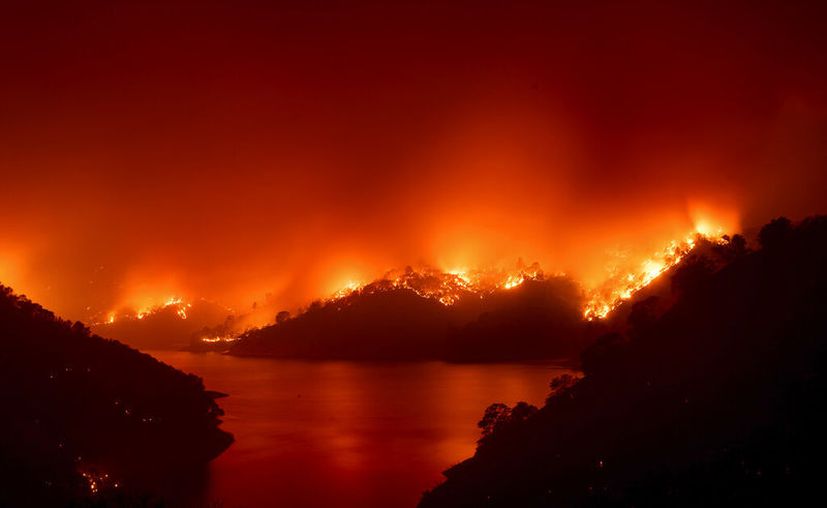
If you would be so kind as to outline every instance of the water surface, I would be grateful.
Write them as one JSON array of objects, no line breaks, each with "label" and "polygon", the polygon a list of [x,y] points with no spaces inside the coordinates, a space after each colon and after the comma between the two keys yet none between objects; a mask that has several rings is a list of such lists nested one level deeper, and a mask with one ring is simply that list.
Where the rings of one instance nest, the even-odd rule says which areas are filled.
[{"label": "water surface", "polygon": [[523,400],[540,405],[547,394],[549,379],[569,370],[541,365],[455,365],[435,362],[388,364],[289,361],[232,357],[213,353],[197,354],[184,352],[152,351],[153,356],[173,366],[203,377],[207,388],[231,394],[220,402],[226,413],[223,426],[237,438],[232,447],[210,464],[206,498],[224,508],[261,507],[308,508],[391,508],[414,507],[422,492],[440,482],[442,470],[473,454],[479,433],[476,423],[491,402],[513,403]]}]

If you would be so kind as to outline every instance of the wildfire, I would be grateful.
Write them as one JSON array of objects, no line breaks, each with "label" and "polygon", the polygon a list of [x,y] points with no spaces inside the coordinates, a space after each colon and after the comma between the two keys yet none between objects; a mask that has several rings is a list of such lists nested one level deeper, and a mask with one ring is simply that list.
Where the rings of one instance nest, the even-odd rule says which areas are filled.
[{"label": "wildfire", "polygon": [[[484,298],[498,291],[508,291],[519,287],[527,281],[547,280],[538,262],[527,266],[519,261],[513,269],[472,269],[461,267],[444,270],[430,267],[389,271],[382,277],[371,282],[349,280],[340,288],[322,301],[326,303],[343,301],[355,295],[372,294],[400,289],[408,290],[423,298],[435,300],[446,306],[452,306],[467,298]],[[582,316],[588,320],[602,319],[623,302],[632,298],[634,294],[649,285],[664,273],[682,261],[696,246],[700,239],[721,243],[724,232],[736,229],[736,221],[730,217],[723,221],[727,228],[716,226],[721,215],[701,210],[693,215],[694,230],[649,256],[622,269],[612,268],[599,285],[584,288],[585,303],[582,309]],[[172,311],[182,320],[187,320],[192,304],[177,296],[171,296],[161,303],[124,311],[110,311],[97,324],[111,324],[123,320],[142,320],[151,315],[164,311]],[[238,339],[239,330],[235,330],[235,335],[225,335],[222,330],[199,338],[203,343],[228,343]],[[563,272],[553,276],[566,276]],[[709,220],[710,216],[716,217],[715,221]],[[232,309],[226,309],[233,315]]]},{"label": "wildfire", "polygon": [[81,476],[86,480],[90,494],[94,495],[98,494],[101,490],[112,488],[120,488],[120,483],[112,479],[108,473],[103,473],[93,469],[79,471]]},{"label": "wildfire", "polygon": [[192,304],[183,300],[183,298],[174,296],[168,298],[161,304],[143,307],[135,310],[117,311],[110,311],[106,316],[103,322],[99,322],[95,324],[112,324],[117,321],[134,319],[141,320],[149,316],[168,309],[172,308],[180,319],[185,320],[188,318],[188,311],[192,306]]},{"label": "wildfire", "polygon": [[348,281],[343,287],[334,293],[330,299],[333,300],[343,298],[361,289],[365,284],[355,281]]},{"label": "wildfire", "polygon": [[544,278],[539,264],[535,263],[527,267],[519,264],[513,273],[497,270],[479,270],[455,269],[444,271],[432,268],[426,268],[415,270],[409,267],[403,271],[390,271],[382,278],[369,284],[350,282],[324,301],[328,302],[343,299],[355,294],[364,293],[368,294],[395,289],[407,289],[424,298],[436,300],[446,306],[455,305],[461,298],[473,296],[481,298],[499,289],[506,290],[516,288],[528,280]]},{"label": "wildfire", "polygon": [[209,344],[218,343],[226,343],[238,341],[239,337],[234,335],[222,335],[224,336],[219,336],[201,337],[201,341],[205,343],[211,343]]},{"label": "wildfire", "polygon": [[642,261],[635,270],[620,274],[615,273],[601,286],[590,292],[583,314],[587,320],[602,319],[624,301],[628,300],[638,291],[646,287],[662,274],[679,263],[690,252],[694,249],[699,238],[718,243],[724,243],[723,237],[723,228],[710,226],[706,223],[698,223],[694,231],[681,240],[673,241],[665,248]]},{"label": "wildfire", "polygon": [[[446,271],[429,268],[416,270],[409,268],[401,272],[389,272],[383,278],[369,284],[350,282],[324,301],[329,302],[343,299],[356,294],[367,294],[402,288],[410,290],[424,298],[434,299],[446,306],[450,306],[467,297],[483,298],[497,290],[508,290],[518,287],[528,280],[544,280],[544,275],[538,264],[534,263],[528,267],[518,265],[515,271],[453,269]],[[623,302],[631,299],[634,294],[650,284],[665,272],[679,263],[694,249],[700,239],[723,244],[724,228],[711,226],[709,222],[697,222],[694,230],[679,240],[673,240],[664,248],[654,253],[625,271],[613,270],[602,284],[586,291],[586,302],[583,309],[583,317],[588,320],[602,319]]]},{"label": "wildfire", "polygon": [[522,284],[525,280],[525,277],[522,273],[517,275],[509,275],[501,287],[504,289],[511,289],[516,287]]}]

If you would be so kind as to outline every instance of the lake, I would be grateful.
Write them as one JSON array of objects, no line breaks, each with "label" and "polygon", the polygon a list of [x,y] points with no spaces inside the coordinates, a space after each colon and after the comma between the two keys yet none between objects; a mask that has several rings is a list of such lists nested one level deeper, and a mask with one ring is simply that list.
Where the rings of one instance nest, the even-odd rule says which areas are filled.
[{"label": "lake", "polygon": [[202,377],[207,388],[231,394],[219,401],[226,413],[223,428],[236,436],[233,446],[210,464],[205,499],[221,508],[264,507],[305,508],[399,508],[415,506],[422,492],[440,482],[443,470],[473,454],[480,431],[476,425],[489,403],[502,402],[512,405],[521,399],[539,406],[546,399],[550,378],[571,370],[547,365],[480,364],[462,365],[434,362],[388,364],[290,361],[233,357],[214,353],[151,351],[153,356],[175,367]]}]

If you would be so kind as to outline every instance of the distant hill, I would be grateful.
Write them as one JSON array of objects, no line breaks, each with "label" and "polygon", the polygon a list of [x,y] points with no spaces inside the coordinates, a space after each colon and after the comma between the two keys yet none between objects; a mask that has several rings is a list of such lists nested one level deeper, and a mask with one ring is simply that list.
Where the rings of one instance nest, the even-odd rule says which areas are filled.
[{"label": "distant hill", "polygon": [[179,350],[188,347],[191,337],[206,327],[211,327],[224,322],[232,317],[232,311],[216,303],[205,300],[197,300],[191,303],[180,303],[159,306],[139,317],[134,314],[119,315],[110,322],[106,321],[93,325],[93,331],[103,336],[115,338],[133,347],[145,350]]},{"label": "distant hill", "polygon": [[[591,321],[584,318],[586,296],[580,286],[566,276],[545,277],[536,265],[530,267],[530,275],[519,275],[515,284],[495,284],[481,290],[473,285],[463,285],[454,275],[440,272],[419,273],[408,268],[403,279],[384,279],[342,296],[315,303],[296,316],[259,329],[253,329],[230,341],[206,344],[193,343],[192,349],[217,346],[234,355],[313,359],[338,359],[383,361],[440,360],[455,362],[566,361],[577,363],[580,352],[604,332],[625,330],[627,317],[637,302],[656,296],[657,305],[650,299],[647,312],[664,311],[675,300],[669,276],[700,255],[717,269],[746,249],[744,238],[737,236],[713,239],[697,236],[680,265],[673,267],[614,309],[606,319]],[[224,335],[219,329],[213,335]]]},{"label": "distant hill", "polygon": [[216,394],[206,391],[200,378],[179,371],[120,343],[93,335],[82,323],[60,320],[51,312],[0,285],[0,398],[5,409],[0,424],[0,506],[64,506],[71,503],[105,503],[106,499],[144,491],[151,478],[173,471],[197,467],[217,456],[231,444],[232,436],[219,428],[222,411],[215,401]]},{"label": "distant hill", "polygon": [[559,378],[551,382],[552,393],[543,407],[491,405],[479,423],[483,433],[475,456],[445,471],[446,482],[424,495],[421,508],[588,506],[658,507],[755,506],[819,506],[827,499],[822,489],[827,446],[827,217],[814,217],[793,226],[787,219],[777,219],[764,227],[758,237],[759,249],[749,252],[741,242],[724,252],[691,255],[671,275],[670,302],[655,294],[626,309],[624,330],[603,335],[582,354],[583,379]]},{"label": "distant hill", "polygon": [[449,295],[455,302],[449,305],[442,304],[439,298],[426,297],[418,286],[400,287],[381,281],[346,296],[314,304],[297,316],[263,328],[248,331],[228,351],[233,355],[316,359],[387,360],[509,361],[528,358],[543,359],[568,357],[581,350],[586,323],[582,319],[581,304],[583,296],[576,284],[563,277],[527,279],[514,288],[493,290],[483,295],[464,290]]}]

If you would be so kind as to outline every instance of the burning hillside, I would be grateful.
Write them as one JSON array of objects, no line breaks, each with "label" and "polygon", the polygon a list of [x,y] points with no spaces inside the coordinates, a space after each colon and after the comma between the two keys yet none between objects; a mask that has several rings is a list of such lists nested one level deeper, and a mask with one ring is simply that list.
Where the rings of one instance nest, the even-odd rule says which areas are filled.
[{"label": "burning hillside", "polygon": [[102,320],[93,324],[92,328],[95,332],[107,337],[115,338],[136,347],[143,349],[163,349],[178,348],[186,346],[190,337],[204,328],[213,326],[224,321],[233,314],[233,310],[218,304],[203,299],[187,301],[180,297],[170,297],[159,304],[137,309],[125,308],[107,313]]},{"label": "burning hillside", "polygon": [[[484,298],[497,291],[516,288],[528,280],[538,281],[546,279],[543,270],[536,262],[527,267],[519,260],[514,270],[461,270],[443,271],[433,268],[415,269],[408,267],[403,271],[390,271],[382,278],[368,284],[350,282],[323,302],[334,302],[362,294],[370,294],[399,289],[407,289],[424,298],[434,299],[449,307],[464,298]],[[607,279],[597,287],[584,289],[587,296],[583,309],[583,317],[589,320],[604,318],[622,302],[630,300],[635,293],[646,287],[662,274],[675,266],[703,240],[723,245],[729,243],[729,238],[721,228],[712,229],[699,227],[696,231],[686,235],[683,239],[671,241],[668,245],[637,263],[628,263],[624,266],[609,266]],[[566,276],[561,273],[554,277]]]},{"label": "burning hillside", "polygon": [[726,245],[729,241],[722,229],[699,225],[693,232],[670,242],[646,258],[626,259],[607,266],[605,280],[593,287],[586,287],[561,273],[548,275],[538,263],[526,264],[520,260],[510,269],[457,269],[445,270],[429,267],[394,270],[369,283],[350,281],[331,295],[297,311],[292,319],[287,311],[280,312],[275,325],[271,324],[278,308],[276,302],[269,301],[259,307],[256,303],[245,312],[239,312],[205,300],[191,302],[177,296],[166,298],[159,304],[149,305],[136,309],[127,308],[107,313],[93,326],[99,333],[117,338],[139,347],[179,347],[188,343],[198,349],[226,349],[261,325],[278,327],[288,320],[305,319],[307,314],[316,315],[319,309],[341,310],[366,300],[375,301],[402,294],[443,307],[450,326],[463,327],[509,299],[506,294],[516,292],[530,282],[536,286],[551,285],[565,279],[568,302],[566,306],[576,306],[578,319],[587,321],[600,320],[679,263],[702,242]]},{"label": "burning hillside", "polygon": [[562,506],[806,506],[819,496],[827,440],[824,436],[827,351],[827,217],[816,216],[794,224],[782,217],[761,228],[755,250],[747,249],[742,236],[718,242],[700,242],[671,275],[677,293],[668,311],[642,319],[630,313],[627,330],[603,335],[581,354],[582,378],[561,377],[551,381],[552,394],[539,409],[522,402],[512,408],[500,403],[488,407],[479,426],[484,430],[475,455],[444,472],[446,482],[424,495],[420,508],[468,506],[516,507]]},{"label": "burning hillside", "polygon": [[453,305],[462,299],[471,297],[482,298],[498,290],[508,290],[518,286],[527,280],[541,280],[545,275],[537,262],[527,267],[520,261],[513,272],[498,270],[469,270],[461,269],[446,271],[433,268],[414,269],[410,266],[401,271],[390,271],[380,279],[368,284],[350,283],[326,300],[330,302],[350,297],[356,294],[369,294],[400,289],[410,290],[421,297],[436,300],[447,306]]},{"label": "burning hillside", "polygon": [[519,262],[513,271],[443,271],[431,268],[391,272],[370,284],[351,283],[327,298],[316,301],[293,317],[283,312],[276,323],[238,335],[226,335],[227,329],[211,331],[201,342],[222,347],[240,355],[312,358],[367,359],[436,359],[466,361],[502,361],[509,360],[571,358],[598,331],[610,326],[590,323],[605,317],[625,302],[634,302],[636,295],[666,273],[678,268],[700,247],[716,247],[723,252],[740,248],[741,236],[736,243],[718,231],[699,231],[673,242],[646,259],[614,268],[608,280],[595,289],[586,289],[565,274],[546,275],[537,263],[527,266]]},{"label": "burning hillside", "polygon": [[113,324],[117,321],[132,320],[142,320],[147,317],[170,311],[173,311],[181,319],[186,320],[188,316],[188,310],[192,308],[192,303],[186,302],[180,297],[172,296],[160,304],[142,307],[137,309],[125,308],[108,312],[103,321],[96,321],[93,325],[108,324]]},{"label": "burning hillside", "polygon": [[699,228],[681,240],[672,241],[664,248],[628,269],[623,270],[617,267],[611,267],[608,279],[601,285],[589,291],[589,297],[584,308],[583,315],[588,320],[600,319],[604,318],[621,303],[629,300],[639,291],[647,287],[665,272],[679,264],[696,246],[700,240],[724,245],[730,243],[730,237],[724,234],[722,229],[718,228],[713,231]]}]

